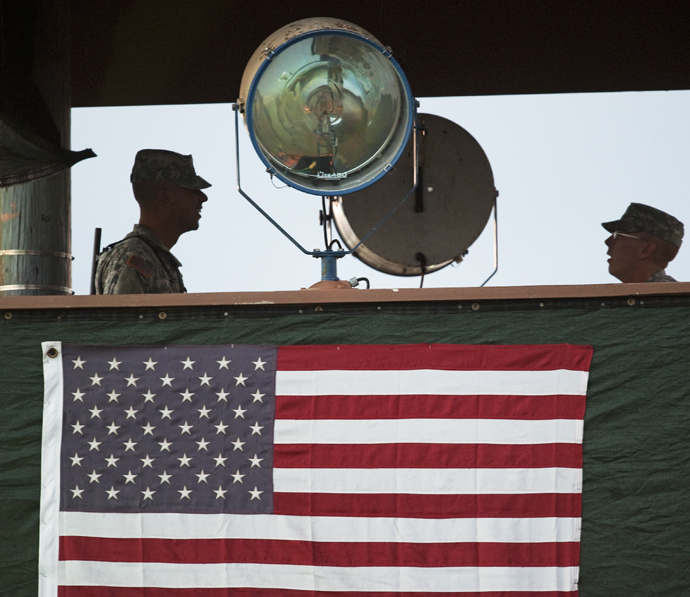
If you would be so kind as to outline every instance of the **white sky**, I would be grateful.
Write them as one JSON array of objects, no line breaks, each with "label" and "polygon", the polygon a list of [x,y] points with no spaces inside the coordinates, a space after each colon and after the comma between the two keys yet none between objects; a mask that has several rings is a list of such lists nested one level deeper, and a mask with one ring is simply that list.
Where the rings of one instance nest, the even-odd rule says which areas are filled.
[{"label": "white sky", "polygon": [[[486,286],[618,283],[607,272],[606,233],[599,223],[619,218],[630,202],[647,203],[670,213],[689,225],[690,91],[420,99],[419,112],[437,114],[458,123],[475,137],[489,157],[499,195],[499,270]],[[76,294],[88,294],[94,227],[103,228],[102,246],[121,239],[139,218],[128,177],[137,151],[143,148],[162,148],[193,155],[196,171],[214,185],[208,190],[199,230],[183,235],[172,251],[183,264],[182,272],[188,292],[299,290],[320,280],[320,261],[301,253],[236,191],[234,115],[230,104],[72,109],[72,149],[92,148],[98,156],[75,165],[72,170],[72,218],[73,288]],[[307,249],[324,248],[322,228],[317,221],[322,199],[286,188],[276,190],[254,150],[240,120],[242,188]],[[462,263],[426,276],[423,287],[472,287],[481,285],[493,270],[493,217]],[[419,277],[401,277],[382,274],[350,255],[338,261],[338,278],[368,277],[373,288],[419,287]],[[690,280],[690,250],[684,247],[666,271],[680,280]]]}]

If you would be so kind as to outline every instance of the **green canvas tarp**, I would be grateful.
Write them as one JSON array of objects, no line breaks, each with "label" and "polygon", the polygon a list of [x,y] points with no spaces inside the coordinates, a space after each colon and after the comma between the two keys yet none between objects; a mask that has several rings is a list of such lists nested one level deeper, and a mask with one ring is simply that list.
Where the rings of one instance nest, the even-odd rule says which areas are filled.
[{"label": "green canvas tarp", "polygon": [[371,300],[360,299],[366,291],[356,291],[358,300],[319,300],[319,294],[289,293],[289,301],[276,301],[272,293],[255,293],[252,300],[231,295],[195,295],[174,299],[141,298],[109,307],[113,298],[101,297],[29,297],[0,300],[0,397],[3,410],[0,435],[0,595],[36,596],[38,583],[38,544],[43,380],[41,342],[49,340],[87,344],[399,344],[422,343],[481,344],[546,344],[567,343],[594,346],[584,427],[583,515],[579,590],[581,596],[690,595],[690,443],[690,285],[674,285],[674,294],[626,295],[620,289],[610,297],[580,291],[569,297],[553,298],[554,292],[517,292],[517,298],[500,298],[500,292],[472,298],[460,290],[442,294],[415,290],[414,299],[388,300],[391,294],[371,293]]}]

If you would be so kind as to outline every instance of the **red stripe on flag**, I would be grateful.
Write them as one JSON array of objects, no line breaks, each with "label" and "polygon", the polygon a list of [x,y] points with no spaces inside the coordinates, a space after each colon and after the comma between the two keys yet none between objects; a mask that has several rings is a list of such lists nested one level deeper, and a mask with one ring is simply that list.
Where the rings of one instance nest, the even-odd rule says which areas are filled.
[{"label": "red stripe on flag", "polygon": [[276,445],[274,449],[274,468],[505,468],[539,468],[543,467],[582,468],[582,446],[578,444],[562,444],[513,445],[477,444],[369,444],[362,445],[344,444],[296,444]]},{"label": "red stripe on flag", "polygon": [[338,396],[321,395],[317,396],[282,396],[276,396],[276,419],[393,419],[416,418],[443,419],[514,419],[536,420],[557,419],[582,419],[585,411],[585,397],[576,395],[518,396],[505,395],[495,396],[464,395],[460,396],[414,395]]},{"label": "red stripe on flag", "polygon": [[588,371],[593,349],[583,350],[583,346],[567,345],[456,345],[430,344],[426,345],[343,345],[321,346],[280,346],[278,352],[278,370],[408,370],[429,369],[452,370],[523,371],[527,369],[537,371],[564,369]]},{"label": "red stripe on flag", "polygon": [[[58,591],[58,597],[351,597],[355,595],[359,597],[429,597],[429,592],[375,592],[363,591],[354,593],[350,591],[306,591],[282,589],[226,588],[217,589],[207,588],[182,589],[162,588],[144,588],[88,586],[59,586]],[[442,592],[443,597],[536,597],[577,597],[578,591],[546,591],[542,592],[508,591],[490,592]]]},{"label": "red stripe on flag", "polygon": [[458,495],[376,494],[274,493],[274,513],[282,515],[297,515],[359,517],[438,518],[492,518],[581,517],[582,494],[510,494]]},{"label": "red stripe on flag", "polygon": [[88,537],[60,537],[60,560],[73,560],[117,562],[149,562],[179,564],[249,563],[299,566],[354,567],[454,567],[485,566],[500,567],[511,566],[526,567],[577,566],[579,558],[579,542],[527,543],[484,543],[480,542],[450,543],[330,542],[236,539],[188,539],[183,541],[166,539],[104,539]]}]

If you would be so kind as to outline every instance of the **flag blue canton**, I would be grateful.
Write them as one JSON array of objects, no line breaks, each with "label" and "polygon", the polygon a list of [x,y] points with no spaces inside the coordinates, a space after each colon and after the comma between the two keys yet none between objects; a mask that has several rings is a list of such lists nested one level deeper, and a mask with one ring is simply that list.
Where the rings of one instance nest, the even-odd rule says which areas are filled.
[{"label": "flag blue canton", "polygon": [[275,401],[276,348],[267,346],[213,346],[129,347],[119,355],[116,347],[66,345],[63,357],[64,403],[61,456],[61,511],[120,512],[269,513],[273,512],[273,440]]}]

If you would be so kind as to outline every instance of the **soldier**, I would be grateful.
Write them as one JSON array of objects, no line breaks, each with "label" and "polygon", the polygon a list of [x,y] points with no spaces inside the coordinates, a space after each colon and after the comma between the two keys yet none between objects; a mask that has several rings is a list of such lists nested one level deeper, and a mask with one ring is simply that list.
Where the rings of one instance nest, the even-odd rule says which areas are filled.
[{"label": "soldier", "polygon": [[107,247],[100,255],[97,267],[95,285],[97,294],[122,294],[186,292],[179,269],[181,264],[170,251],[182,233],[198,229],[202,206],[208,197],[200,190],[212,186],[196,174],[191,155],[182,155],[168,150],[144,149],[137,153],[130,179],[134,196],[140,207],[140,219],[133,231],[122,240]]},{"label": "soldier", "polygon": [[674,217],[653,207],[637,203],[631,203],[620,220],[601,224],[607,231],[613,233],[604,241],[608,248],[609,261],[609,273],[624,283],[641,282],[675,282],[676,280],[666,274],[665,269],[669,262],[675,258],[681,245],[684,232],[684,225]]}]

